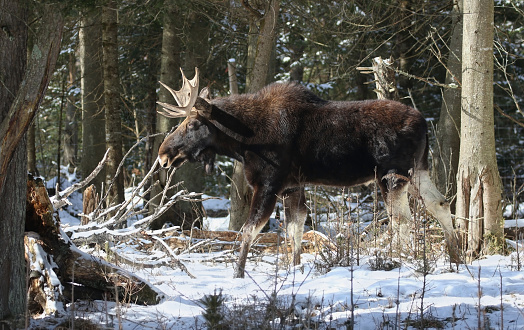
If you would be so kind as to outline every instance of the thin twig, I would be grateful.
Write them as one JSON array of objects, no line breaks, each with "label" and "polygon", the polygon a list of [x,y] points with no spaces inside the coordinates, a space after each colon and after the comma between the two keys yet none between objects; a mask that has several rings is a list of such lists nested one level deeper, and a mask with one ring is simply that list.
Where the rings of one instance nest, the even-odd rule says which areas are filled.
[{"label": "thin twig", "polygon": [[177,257],[172,249],[160,238],[156,236],[152,236],[152,238],[153,238],[159,242],[164,246],[171,256],[172,259],[176,265],[192,279],[196,279],[196,277],[189,272],[185,266]]}]

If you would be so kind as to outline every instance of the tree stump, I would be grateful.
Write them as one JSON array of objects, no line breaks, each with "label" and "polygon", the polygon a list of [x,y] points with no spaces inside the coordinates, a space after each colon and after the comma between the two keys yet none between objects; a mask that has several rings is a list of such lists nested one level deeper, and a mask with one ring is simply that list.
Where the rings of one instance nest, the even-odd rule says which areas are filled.
[{"label": "tree stump", "polygon": [[[95,211],[99,202],[99,196],[96,192],[96,187],[93,183],[85,189],[83,195],[83,214],[87,215]],[[86,216],[82,216],[81,220],[81,224],[84,225],[88,223],[90,218]]]}]

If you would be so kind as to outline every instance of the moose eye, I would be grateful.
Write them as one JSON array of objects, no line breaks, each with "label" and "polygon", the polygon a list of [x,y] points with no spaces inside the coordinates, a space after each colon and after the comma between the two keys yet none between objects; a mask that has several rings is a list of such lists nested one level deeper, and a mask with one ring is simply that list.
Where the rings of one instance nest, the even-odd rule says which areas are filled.
[{"label": "moose eye", "polygon": [[196,129],[198,128],[199,124],[199,122],[195,120],[193,121],[188,122],[187,127],[187,128],[191,130]]}]

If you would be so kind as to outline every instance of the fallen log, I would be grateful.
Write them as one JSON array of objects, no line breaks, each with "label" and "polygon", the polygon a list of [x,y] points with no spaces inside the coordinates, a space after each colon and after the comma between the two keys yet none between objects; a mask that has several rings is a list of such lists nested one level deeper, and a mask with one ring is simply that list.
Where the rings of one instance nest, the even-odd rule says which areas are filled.
[{"label": "fallen log", "polygon": [[[175,232],[165,233],[164,241],[171,249],[180,251],[180,255],[190,252],[204,252],[230,250],[238,249],[241,239],[241,233],[234,231],[211,231],[205,230],[194,229]],[[263,253],[291,253],[291,242],[278,233],[271,232],[269,233],[259,233],[255,239],[251,249]],[[302,253],[312,253],[317,252],[324,248],[333,248],[333,243],[324,235],[314,230],[304,233],[302,248]],[[199,245],[196,244],[203,243]]]},{"label": "fallen log", "polygon": [[105,299],[117,301],[126,301],[139,304],[150,305],[158,303],[163,297],[162,293],[142,279],[119,267],[80,251],[60,229],[58,215],[54,210],[42,180],[29,177],[27,185],[26,220],[26,236],[24,241],[26,246],[26,259],[29,266],[29,289],[28,302],[31,314],[50,313],[60,313],[63,303],[77,299]]}]

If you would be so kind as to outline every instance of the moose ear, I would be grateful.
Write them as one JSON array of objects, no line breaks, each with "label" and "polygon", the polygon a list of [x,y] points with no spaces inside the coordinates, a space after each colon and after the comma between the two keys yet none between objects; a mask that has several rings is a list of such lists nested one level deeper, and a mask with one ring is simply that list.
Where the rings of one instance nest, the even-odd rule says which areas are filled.
[{"label": "moose ear", "polygon": [[[198,113],[199,114],[205,118],[210,118],[212,110],[212,105],[208,103],[208,99],[206,99],[201,96],[198,96],[194,106]],[[202,92],[199,94],[202,95]]]},{"label": "moose ear", "polygon": [[209,88],[207,87],[205,87],[200,91],[199,96],[199,97],[205,99],[207,101],[211,100],[210,99],[209,93],[210,95]]}]

